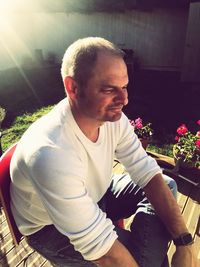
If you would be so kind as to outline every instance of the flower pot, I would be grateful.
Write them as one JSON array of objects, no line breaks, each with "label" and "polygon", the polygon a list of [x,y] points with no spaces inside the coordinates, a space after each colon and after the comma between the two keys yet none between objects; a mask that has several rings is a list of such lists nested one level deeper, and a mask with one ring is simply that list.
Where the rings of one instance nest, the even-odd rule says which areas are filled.
[{"label": "flower pot", "polygon": [[174,161],[177,166],[177,161],[179,165],[179,167],[180,167],[184,169],[187,169],[196,168],[195,165],[196,165],[196,161],[195,160],[193,161],[184,161],[183,156],[181,154],[177,153],[176,149],[176,145],[173,146],[173,151]]},{"label": "flower pot", "polygon": [[176,174],[183,175],[178,177],[182,177],[185,181],[186,180],[194,185],[199,187],[200,185],[200,167],[196,167],[195,164],[195,162],[185,162],[179,158],[178,160],[174,155],[174,160],[176,165],[175,166],[174,171]]},{"label": "flower pot", "polygon": [[[198,168],[196,167],[195,166],[195,162],[186,162],[181,159],[179,159],[179,166],[184,169],[185,169]],[[175,164],[177,164],[178,158],[174,156],[174,160]]]}]

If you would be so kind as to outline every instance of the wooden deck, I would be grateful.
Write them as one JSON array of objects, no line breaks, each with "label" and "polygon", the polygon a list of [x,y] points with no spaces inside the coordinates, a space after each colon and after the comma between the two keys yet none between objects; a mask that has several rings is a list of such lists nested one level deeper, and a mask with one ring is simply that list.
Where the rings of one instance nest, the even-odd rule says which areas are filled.
[{"label": "wooden deck", "polygon": [[[52,265],[45,259],[35,252],[29,247],[23,238],[18,247],[15,247],[12,242],[11,235],[9,231],[7,223],[4,214],[3,210],[1,210],[0,215],[0,267],[51,267]],[[188,227],[195,239],[195,243],[197,250],[199,262],[200,267],[200,188],[193,185],[182,179],[177,179],[177,177],[174,177],[177,181],[179,193],[178,194],[178,203],[180,207]],[[160,155],[156,154],[152,154],[158,161],[162,167],[173,167],[173,159]],[[113,171],[116,173],[121,173],[125,171],[123,167],[119,162],[115,162]],[[169,257],[170,259],[174,250],[174,246],[172,244],[169,249]],[[130,224],[132,218],[129,218],[126,222],[127,228]]]},{"label": "wooden deck", "polygon": [[45,259],[29,247],[24,238],[22,239],[20,243],[17,247],[13,244],[12,239],[4,214],[3,210],[1,210],[0,219],[0,267],[51,267],[52,265]]},{"label": "wooden deck", "polygon": [[[198,267],[200,267],[200,187],[194,186],[194,184],[187,181],[183,179],[178,178],[177,175],[171,175],[176,181],[178,186],[178,190],[177,201],[179,205],[187,226],[189,230],[192,234],[195,240],[195,247],[197,252],[198,262]],[[172,158],[154,153],[148,153],[154,157],[162,168],[166,169],[172,169],[174,166],[174,162]],[[123,166],[119,163],[115,162],[114,167],[114,173],[120,173],[124,172]],[[170,262],[174,251],[175,251],[175,246],[171,243],[168,252],[169,260]],[[134,215],[133,217],[126,219],[125,225],[128,230],[131,222],[132,222]],[[199,178],[200,181],[200,177]]]}]

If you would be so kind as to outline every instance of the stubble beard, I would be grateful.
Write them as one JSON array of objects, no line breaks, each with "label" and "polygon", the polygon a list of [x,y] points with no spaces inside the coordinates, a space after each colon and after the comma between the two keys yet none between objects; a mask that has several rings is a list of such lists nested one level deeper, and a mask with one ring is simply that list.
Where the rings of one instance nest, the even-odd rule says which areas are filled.
[{"label": "stubble beard", "polygon": [[121,118],[122,114],[122,111],[116,113],[112,112],[114,113],[110,115],[109,114],[106,116],[105,116],[104,120],[105,119],[104,121],[108,121],[113,122],[117,121]]}]

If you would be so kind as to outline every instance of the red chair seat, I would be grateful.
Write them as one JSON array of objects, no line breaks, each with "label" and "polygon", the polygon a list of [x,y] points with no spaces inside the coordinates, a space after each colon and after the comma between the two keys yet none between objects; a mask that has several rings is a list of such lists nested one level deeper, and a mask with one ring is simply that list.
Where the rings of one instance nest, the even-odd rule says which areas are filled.
[{"label": "red chair seat", "polygon": [[0,158],[0,198],[4,211],[9,228],[15,245],[19,244],[20,241],[22,236],[17,227],[12,214],[10,206],[10,184],[11,180],[10,175],[10,163],[11,159],[16,147],[16,143],[8,149],[9,150],[6,150]]}]

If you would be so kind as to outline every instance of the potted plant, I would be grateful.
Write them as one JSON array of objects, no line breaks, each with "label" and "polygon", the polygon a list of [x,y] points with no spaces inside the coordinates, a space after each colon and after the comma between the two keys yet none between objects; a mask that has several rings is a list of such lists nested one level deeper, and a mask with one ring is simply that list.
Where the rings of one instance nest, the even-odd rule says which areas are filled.
[{"label": "potted plant", "polygon": [[140,118],[138,118],[134,120],[130,120],[131,125],[134,127],[134,130],[141,142],[144,149],[146,149],[148,145],[150,140],[151,140],[153,134],[153,130],[151,126],[151,123],[143,123],[143,120]]},{"label": "potted plant", "polygon": [[[177,160],[180,166],[184,168],[189,168],[193,167],[198,168],[200,165],[200,130],[195,133],[190,132],[185,124],[183,124],[177,128],[177,133],[179,134],[175,137],[176,143],[173,147],[173,153],[175,161],[176,165],[177,164]],[[200,120],[198,120],[196,124],[200,125]]]}]

